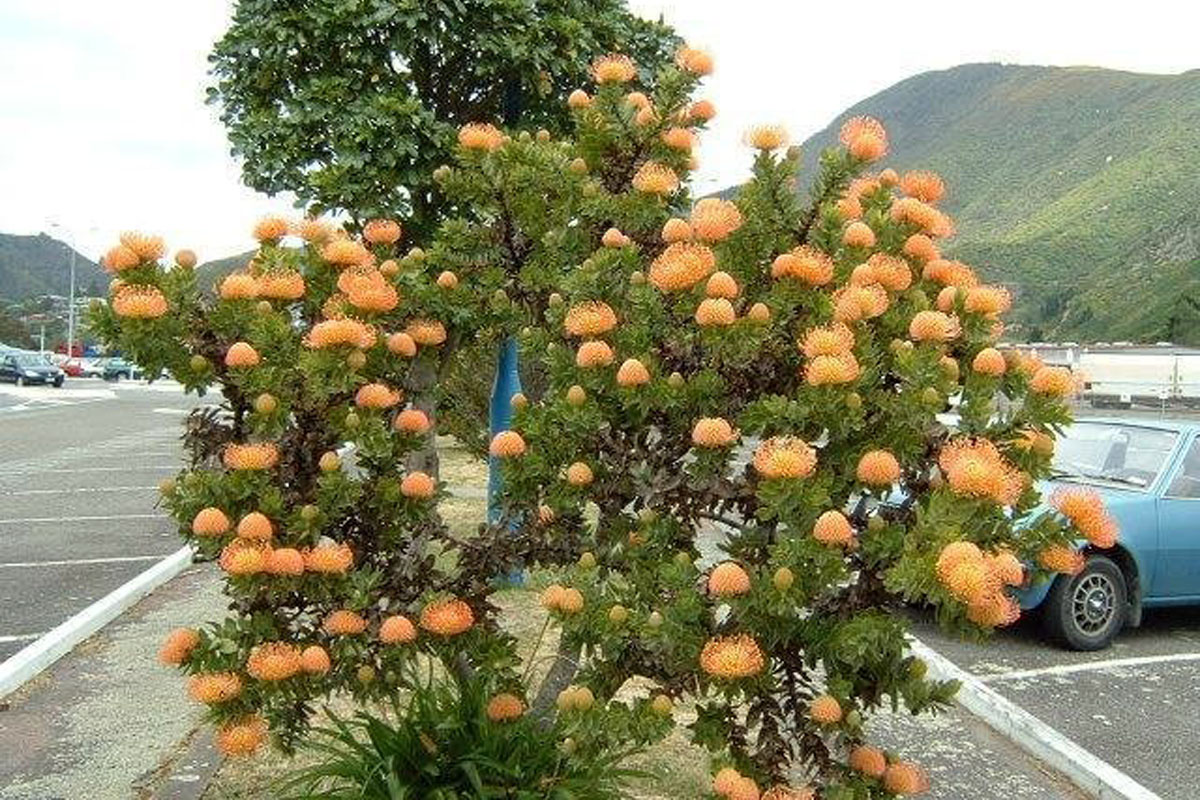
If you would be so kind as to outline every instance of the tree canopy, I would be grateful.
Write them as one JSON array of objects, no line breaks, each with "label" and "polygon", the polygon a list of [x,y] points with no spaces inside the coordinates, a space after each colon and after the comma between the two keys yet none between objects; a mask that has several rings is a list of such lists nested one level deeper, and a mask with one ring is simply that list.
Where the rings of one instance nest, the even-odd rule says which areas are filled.
[{"label": "tree canopy", "polygon": [[430,172],[449,157],[459,125],[474,121],[502,121],[560,131],[569,121],[561,97],[586,79],[588,66],[597,55],[612,51],[627,53],[650,74],[669,59],[680,42],[667,25],[635,17],[621,0],[238,0],[230,27],[211,52],[213,84],[208,91],[209,101],[220,105],[234,155],[242,159],[244,183],[269,195],[290,190],[311,212],[348,211],[357,218],[403,214],[418,242],[434,229],[442,202],[431,181]]}]

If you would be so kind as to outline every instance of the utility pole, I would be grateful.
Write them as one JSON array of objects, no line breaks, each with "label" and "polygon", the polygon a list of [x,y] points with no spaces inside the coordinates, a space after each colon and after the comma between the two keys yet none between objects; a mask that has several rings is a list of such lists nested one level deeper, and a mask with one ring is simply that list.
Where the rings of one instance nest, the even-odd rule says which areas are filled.
[{"label": "utility pole", "polygon": [[76,272],[76,251],[73,246],[67,245],[70,252],[70,282],[69,301],[67,354],[68,360],[74,357],[73,346],[74,341],[75,319],[75,294]]}]

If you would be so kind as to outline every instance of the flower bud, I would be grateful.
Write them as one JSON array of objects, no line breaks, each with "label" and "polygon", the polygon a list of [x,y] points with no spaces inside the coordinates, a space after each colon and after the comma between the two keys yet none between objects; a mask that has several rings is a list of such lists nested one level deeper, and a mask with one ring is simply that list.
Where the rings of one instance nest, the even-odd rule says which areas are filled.
[{"label": "flower bud", "polygon": [[794,574],[792,570],[785,566],[776,570],[773,577],[773,584],[778,591],[782,592],[786,591],[794,584]]},{"label": "flower bud", "polygon": [[264,392],[258,395],[254,402],[254,408],[259,414],[268,415],[274,413],[278,406],[278,401],[272,394]]},{"label": "flower bud", "polygon": [[360,369],[366,364],[367,358],[365,353],[360,350],[354,350],[346,357],[346,363],[353,369]]},{"label": "flower bud", "polygon": [[319,468],[324,472],[331,472],[339,470],[341,466],[341,460],[335,452],[331,451],[327,451],[321,457],[319,461]]}]

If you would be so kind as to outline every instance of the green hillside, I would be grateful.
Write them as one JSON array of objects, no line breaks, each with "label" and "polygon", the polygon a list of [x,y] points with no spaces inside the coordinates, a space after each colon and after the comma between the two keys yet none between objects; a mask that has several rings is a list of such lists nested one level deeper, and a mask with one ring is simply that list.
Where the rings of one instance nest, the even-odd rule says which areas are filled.
[{"label": "green hillside", "polygon": [[210,289],[223,278],[236,270],[243,268],[254,255],[255,251],[251,250],[240,254],[206,262],[196,268],[198,285],[205,291]]},{"label": "green hillside", "polygon": [[[47,235],[16,235],[0,233],[0,298],[16,301],[47,294],[68,296],[70,278],[69,261],[70,251],[66,244]],[[103,294],[108,284],[108,278],[101,267],[77,253],[76,258],[76,291],[78,295]]]},{"label": "green hillside", "polygon": [[887,164],[901,170],[918,167],[936,170],[946,178],[950,191],[942,204],[957,220],[958,234],[944,249],[951,255],[973,264],[987,279],[1007,284],[1016,294],[1013,337],[1086,340],[1161,340],[1200,344],[1200,183],[1194,175],[1200,163],[1200,70],[1173,76],[1135,74],[1100,69],[973,64],[914,76],[854,106],[804,144],[806,175],[811,176],[820,150],[833,143],[844,118],[861,114],[876,116],[887,125],[892,145]]}]

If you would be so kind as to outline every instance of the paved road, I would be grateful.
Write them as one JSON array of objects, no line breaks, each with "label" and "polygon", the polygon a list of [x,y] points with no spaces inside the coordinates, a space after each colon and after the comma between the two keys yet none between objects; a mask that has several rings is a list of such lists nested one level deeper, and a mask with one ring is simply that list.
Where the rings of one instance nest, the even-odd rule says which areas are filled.
[{"label": "paved road", "polygon": [[107,384],[95,379],[70,379],[64,388],[0,386],[0,661],[181,546],[171,523],[155,505],[158,481],[178,471],[182,454],[178,442],[180,418],[197,402],[175,386],[134,383]]}]

